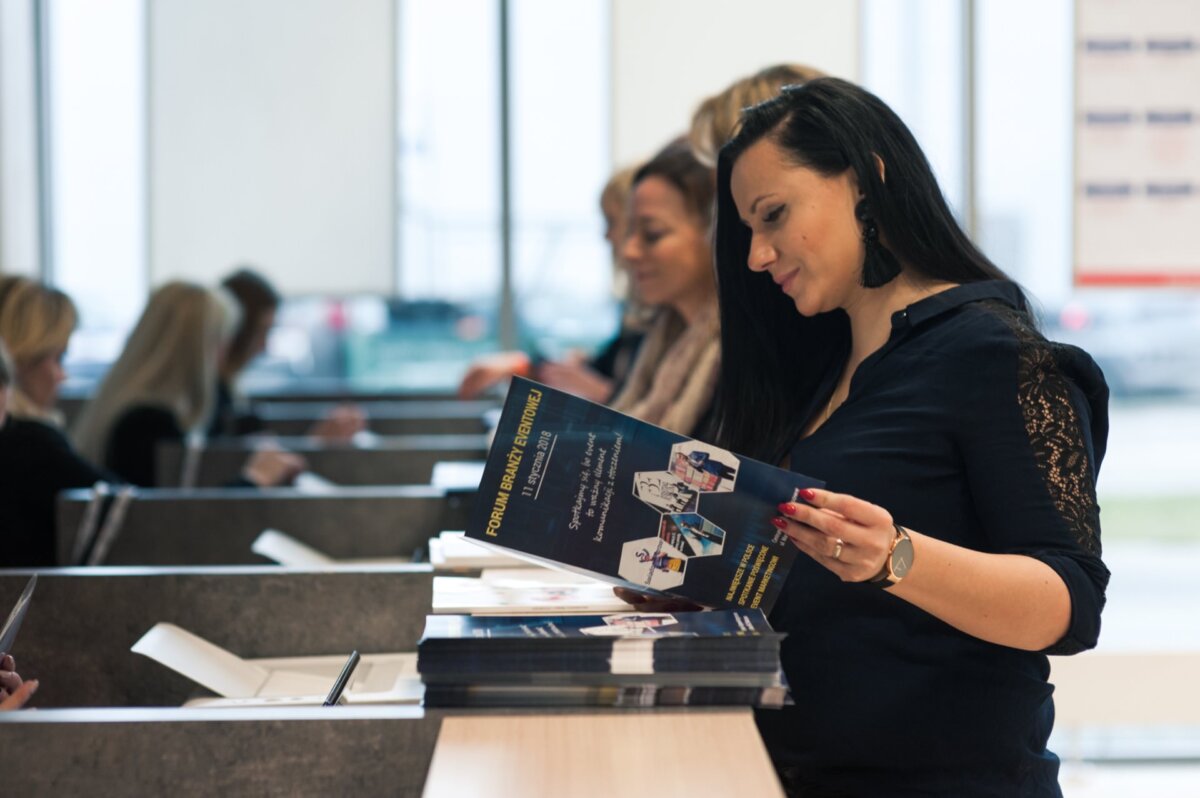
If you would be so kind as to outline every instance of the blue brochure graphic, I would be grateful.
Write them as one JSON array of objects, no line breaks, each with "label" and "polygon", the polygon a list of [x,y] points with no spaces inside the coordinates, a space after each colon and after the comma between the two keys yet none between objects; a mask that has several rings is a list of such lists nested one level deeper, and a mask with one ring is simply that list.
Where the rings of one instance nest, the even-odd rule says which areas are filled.
[{"label": "blue brochure graphic", "polygon": [[824,486],[821,481],[747,458],[643,422],[600,405],[518,377],[509,390],[467,531],[467,537],[645,592],[677,595],[710,607],[757,608],[769,613],[798,550],[771,522],[781,502],[795,500],[799,489]]}]

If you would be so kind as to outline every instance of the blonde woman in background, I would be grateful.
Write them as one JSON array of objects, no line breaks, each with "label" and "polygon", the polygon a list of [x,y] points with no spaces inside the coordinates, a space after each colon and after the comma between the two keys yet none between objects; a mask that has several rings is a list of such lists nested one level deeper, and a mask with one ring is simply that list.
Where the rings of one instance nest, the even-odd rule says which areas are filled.
[{"label": "blonde woman in background", "polygon": [[769,66],[734,82],[721,92],[702,101],[693,114],[688,137],[696,157],[709,168],[715,168],[718,150],[735,134],[742,110],[777,96],[783,86],[801,84],[827,75],[818,69],[800,64],[784,63]]},{"label": "blonde woman in background", "polygon": [[[39,686],[37,680],[23,680],[17,672],[14,659],[4,651],[0,651],[0,711],[13,710],[23,707]],[[7,419],[7,407],[11,389],[13,370],[1,341],[0,343],[0,435],[2,435]],[[7,448],[0,442],[0,453]]]},{"label": "blonde woman in background", "polygon": [[65,377],[61,362],[77,319],[74,305],[66,295],[27,277],[0,277],[0,337],[17,356],[10,362],[0,351],[0,406],[7,405],[0,413],[0,567],[51,567],[57,565],[56,494],[65,489],[90,487],[100,480],[112,481],[116,479],[79,456],[62,431],[55,405],[58,388]]},{"label": "blonde woman in background", "polygon": [[[645,309],[631,292],[618,289],[618,294],[627,295],[620,332],[594,357],[589,359],[576,353],[562,359],[537,362],[527,353],[520,351],[499,352],[473,362],[458,388],[460,398],[473,398],[492,386],[515,375],[531,377],[555,388],[601,403],[609,400],[628,372],[641,341],[647,319]],[[624,275],[619,250],[626,237],[630,196],[636,166],[615,171],[603,189],[600,198],[600,208],[605,221],[605,238],[612,250],[613,263],[619,283]]]},{"label": "blonde woman in background", "polygon": [[[131,482],[144,486],[154,486],[157,444],[168,441],[184,442],[189,435],[202,431],[211,418],[221,350],[228,345],[239,320],[237,305],[226,293],[175,280],[155,290],[118,360],[114,363],[76,425],[74,435],[81,451]],[[260,451],[252,455],[242,473],[242,484],[264,487],[288,484],[305,467],[301,457],[281,451]]]},{"label": "blonde woman in background", "polygon": [[0,338],[4,339],[14,363],[13,385],[11,389],[9,412],[15,418],[38,420],[60,428],[63,424],[62,417],[55,407],[59,388],[66,376],[61,364],[69,341],[77,325],[78,315],[73,301],[63,292],[26,277],[18,276],[0,276]]}]

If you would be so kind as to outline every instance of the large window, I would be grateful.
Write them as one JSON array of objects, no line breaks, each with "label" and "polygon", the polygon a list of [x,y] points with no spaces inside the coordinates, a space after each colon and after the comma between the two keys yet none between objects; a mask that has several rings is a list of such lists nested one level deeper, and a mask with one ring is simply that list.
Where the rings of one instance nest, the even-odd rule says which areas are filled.
[{"label": "large window", "polygon": [[[612,272],[596,200],[609,171],[608,0],[562,4],[547,0],[469,0],[451,4],[395,0],[393,9],[395,110],[393,150],[380,152],[378,169],[395,173],[394,260],[374,282],[396,288],[391,296],[297,294],[288,285],[329,284],[296,274],[291,263],[259,263],[289,296],[268,354],[249,379],[263,385],[293,377],[331,377],[382,388],[422,390],[451,388],[471,359],[485,352],[515,346],[554,356],[569,348],[594,348],[616,330],[617,314],[611,288]],[[259,105],[285,115],[303,98],[305,87],[288,85],[285,59],[298,57],[296,47],[273,50],[269,35],[247,50],[246,37],[227,37],[203,9],[173,14],[138,0],[118,0],[99,7],[81,0],[43,0],[42,48],[51,233],[46,274],[81,304],[84,324],[72,347],[70,367],[76,376],[95,377],[117,353],[149,290],[148,261],[168,243],[155,237],[178,232],[180,193],[146,171],[166,162],[188,186],[207,186],[203,170],[223,169],[219,136],[195,142],[187,158],[162,151],[187,125],[187,103],[164,107],[175,96],[162,80],[185,81],[201,108],[238,108],[244,86],[271,86]],[[248,225],[286,230],[287,198],[274,204],[260,174]],[[287,0],[256,0],[229,23],[256,26],[270,10],[281,26],[301,27],[308,16],[292,16]],[[243,158],[256,144],[251,110],[228,122],[231,144]],[[222,50],[232,47],[244,68],[263,67],[262,81],[248,74],[236,87],[222,81]],[[215,274],[255,256],[226,245],[231,262],[205,265]],[[171,34],[170,63],[156,60],[153,36]],[[172,276],[171,263],[154,262],[156,281]],[[326,175],[338,152],[315,152]],[[299,159],[290,182],[303,187],[304,159]],[[236,237],[236,222],[212,231]],[[194,209],[211,201],[184,193]],[[507,40],[507,70],[501,71],[501,48]],[[156,206],[170,196],[173,215]],[[202,63],[181,63],[182,52]]]},{"label": "large window", "polygon": [[48,168],[43,188],[49,201],[49,246],[44,249],[48,276],[75,299],[81,308],[83,333],[74,337],[68,369],[77,377],[93,376],[118,354],[125,334],[139,312],[146,292],[145,228],[144,21],[142,0],[112,0],[99,5],[85,0],[46,0],[41,4],[44,102],[43,137]]}]

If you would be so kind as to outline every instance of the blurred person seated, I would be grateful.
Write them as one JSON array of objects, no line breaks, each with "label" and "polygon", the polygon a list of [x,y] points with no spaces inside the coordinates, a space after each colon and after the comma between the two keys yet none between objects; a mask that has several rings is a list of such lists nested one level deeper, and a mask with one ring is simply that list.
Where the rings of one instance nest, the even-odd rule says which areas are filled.
[{"label": "blurred person seated", "polygon": [[12,656],[0,651],[0,711],[16,710],[23,708],[37,690],[40,683],[36,679],[24,680],[16,673],[14,660]]},{"label": "blurred person seated", "polygon": [[57,563],[56,497],[62,490],[90,487],[99,481],[117,481],[116,477],[84,459],[74,449],[61,428],[61,415],[54,409],[59,388],[65,377],[61,363],[78,318],[74,304],[65,294],[28,278],[10,276],[0,278],[0,527],[3,544],[0,548],[0,567],[54,567]]},{"label": "blurred person seated", "polygon": [[[221,352],[229,344],[240,316],[235,300],[225,292],[175,280],[155,289],[117,361],[113,364],[73,430],[80,451],[135,485],[151,487],[155,484],[156,449],[161,442],[185,443],[189,436],[201,435],[211,417]],[[265,487],[288,485],[306,467],[302,457],[277,449],[263,449],[250,456],[237,485]]]},{"label": "blurred person seated", "polygon": [[[609,402],[628,373],[644,335],[648,312],[628,290],[620,331],[593,358],[576,351],[559,360],[540,359],[519,351],[499,352],[473,362],[460,384],[458,395],[464,399],[474,398],[489,388],[513,376],[529,377],[550,386],[598,403]],[[631,192],[636,167],[628,167],[615,172],[603,188],[599,204],[605,221],[605,238],[609,244],[618,281],[623,281],[625,276],[619,252],[626,236]]]},{"label": "blurred person seated", "polygon": [[[240,321],[228,346],[222,351],[214,410],[208,433],[210,437],[247,435],[263,432],[266,426],[254,412],[253,406],[237,393],[237,379],[254,359],[266,351],[268,338],[282,301],[281,295],[265,276],[244,266],[226,277],[221,285],[240,305]],[[309,430],[310,435],[327,441],[346,442],[366,427],[364,411],[355,405],[344,404],[332,409],[327,416]]]},{"label": "blurred person seated", "polygon": [[685,138],[679,138],[665,147],[634,173],[629,231],[619,250],[637,296],[645,305],[657,308],[628,377],[609,405],[619,411],[686,436],[705,436],[720,365],[720,331],[710,234],[715,187],[715,172],[697,159]]}]

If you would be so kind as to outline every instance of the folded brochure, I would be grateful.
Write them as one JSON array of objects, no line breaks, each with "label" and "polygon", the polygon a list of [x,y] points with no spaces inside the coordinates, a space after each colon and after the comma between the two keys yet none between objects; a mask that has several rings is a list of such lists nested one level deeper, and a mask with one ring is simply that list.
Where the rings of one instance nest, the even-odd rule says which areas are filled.
[{"label": "folded brochure", "polygon": [[509,390],[466,532],[468,538],[643,592],[680,596],[710,607],[757,608],[770,612],[798,550],[788,537],[771,523],[779,503],[797,499],[800,489],[824,486],[819,480],[778,468],[657,427],[599,405],[518,377]]}]

